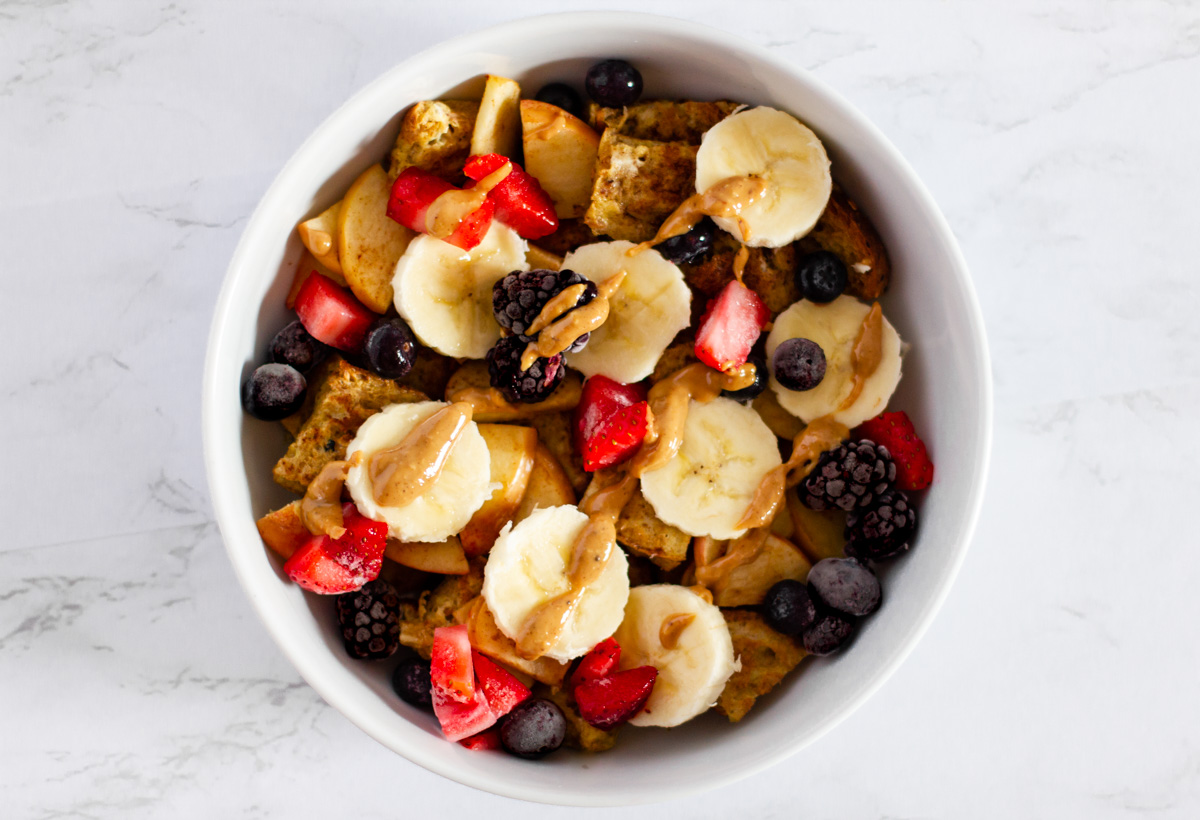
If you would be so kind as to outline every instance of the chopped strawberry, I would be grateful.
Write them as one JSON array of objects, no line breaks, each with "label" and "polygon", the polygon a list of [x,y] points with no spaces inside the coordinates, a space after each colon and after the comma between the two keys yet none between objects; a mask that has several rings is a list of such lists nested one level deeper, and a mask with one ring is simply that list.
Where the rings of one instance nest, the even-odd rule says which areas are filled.
[{"label": "chopped strawberry", "polygon": [[[457,188],[441,178],[415,167],[410,167],[401,173],[393,183],[387,208],[387,215],[396,222],[417,232],[428,233],[426,217],[429,207],[443,194]],[[495,210],[495,203],[490,199],[486,199],[482,206],[462,219],[453,233],[443,240],[465,250],[470,250],[480,243],[490,227]]]},{"label": "chopped strawberry", "polygon": [[494,725],[491,727],[481,732],[458,741],[459,744],[472,751],[487,751],[498,750],[502,748],[499,727]]},{"label": "chopped strawberry", "polygon": [[726,371],[742,366],[746,361],[753,346],[770,317],[769,311],[756,293],[735,280],[728,283],[716,297],[709,303],[707,311],[701,319],[696,338],[695,353],[702,362],[719,370]]},{"label": "chopped strawberry", "polygon": [[305,280],[296,297],[295,309],[306,331],[316,339],[344,351],[355,351],[359,349],[369,326],[375,318],[375,314],[364,306],[346,289],[339,286],[330,279],[314,271]]},{"label": "chopped strawberry", "polygon": [[624,384],[597,374],[588,379],[584,386],[580,402],[575,412],[575,438],[577,446],[583,457],[584,469],[590,472],[619,463],[632,456],[641,444],[648,430],[649,408],[644,392],[638,387]]},{"label": "chopped strawberry", "polygon": [[459,741],[478,734],[495,725],[498,718],[489,705],[482,689],[475,689],[473,696],[466,703],[460,702],[435,685],[431,691],[434,712],[445,736],[452,741]]},{"label": "chopped strawberry", "polygon": [[[495,217],[526,239],[539,239],[552,233],[559,227],[553,200],[542,188],[538,181],[513,161],[510,173],[490,191],[489,196],[495,203]],[[512,160],[499,154],[474,155],[465,162],[464,175],[477,182]]]},{"label": "chopped strawberry", "polygon": [[605,677],[585,682],[578,686],[574,693],[580,713],[584,720],[595,727],[606,730],[628,720],[641,711],[652,693],[658,672],[655,667],[646,665],[611,674]]},{"label": "chopped strawberry", "polygon": [[621,655],[621,647],[615,639],[610,637],[599,643],[581,658],[569,680],[569,689],[574,689],[584,683],[605,677],[615,669]]},{"label": "chopped strawberry", "polygon": [[476,696],[472,654],[467,625],[435,628],[431,654],[431,683],[433,693],[441,692],[447,699],[469,704]]},{"label": "chopped strawberry", "polygon": [[292,580],[304,589],[321,594],[336,594],[356,590],[378,577],[381,570],[387,535],[387,525],[361,515],[353,503],[346,503],[343,507],[343,520],[346,532],[341,538],[333,539],[326,535],[313,536],[294,553],[284,565],[284,570]]},{"label": "chopped strawberry", "polygon": [[323,544],[332,540],[327,536],[321,535],[312,537],[291,555],[284,565],[284,571],[295,583],[304,589],[319,594],[338,594],[355,590],[361,587],[351,572],[329,556]]},{"label": "chopped strawberry", "polygon": [[508,671],[477,651],[472,650],[473,667],[476,687],[482,689],[490,706],[498,717],[508,714],[514,707],[530,697],[531,691]]},{"label": "chopped strawberry", "polygon": [[913,424],[904,411],[884,413],[863,423],[857,430],[858,437],[869,439],[887,448],[896,465],[896,486],[907,491],[925,489],[931,484],[935,468],[928,454],[926,446],[916,433]]}]

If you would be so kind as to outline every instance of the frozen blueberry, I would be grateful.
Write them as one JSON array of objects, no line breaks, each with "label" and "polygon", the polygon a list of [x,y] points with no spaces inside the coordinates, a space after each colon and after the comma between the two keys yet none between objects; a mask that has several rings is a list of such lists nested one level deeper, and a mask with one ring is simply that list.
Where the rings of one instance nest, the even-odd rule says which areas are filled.
[{"label": "frozen blueberry", "polygon": [[582,117],[584,113],[582,100],[577,92],[565,83],[556,82],[548,84],[540,89],[535,96],[536,100],[556,106],[577,117]]},{"label": "frozen blueberry", "polygon": [[849,639],[853,633],[855,624],[852,617],[828,610],[819,613],[818,619],[803,632],[802,641],[806,650],[813,655],[827,655],[840,649]]},{"label": "frozen blueberry", "polygon": [[617,59],[608,59],[595,64],[587,72],[585,86],[589,96],[600,105],[610,107],[619,107],[631,105],[637,101],[643,91],[643,82],[639,71],[626,61]]},{"label": "frozen blueberry", "polygon": [[676,265],[693,262],[707,253],[711,248],[716,235],[717,228],[712,219],[706,216],[686,233],[666,240],[653,247],[666,259]]},{"label": "frozen blueberry", "polygon": [[566,738],[566,720],[560,708],[548,699],[535,698],[526,701],[514,708],[504,720],[500,729],[501,743],[509,753],[528,759],[540,758],[559,748]]},{"label": "frozen blueberry", "polygon": [[411,370],[415,362],[417,349],[416,339],[407,324],[398,317],[376,319],[365,336],[361,355],[371,370],[383,378],[392,379],[402,378]]},{"label": "frozen blueberry", "polygon": [[798,635],[815,622],[818,616],[816,607],[805,584],[795,580],[788,579],[777,582],[769,589],[762,604],[764,617],[771,628],[785,635]]},{"label": "frozen blueberry", "polygon": [[299,409],[304,400],[307,386],[305,378],[297,369],[288,364],[270,363],[259,366],[241,387],[241,399],[244,410],[256,418],[264,420],[277,420],[285,418]]},{"label": "frozen blueberry", "polygon": [[735,400],[744,402],[753,400],[766,389],[768,382],[768,371],[764,357],[755,354],[751,354],[747,361],[755,366],[755,380],[750,386],[736,391],[723,391],[724,396]]},{"label": "frozen blueberry", "polygon": [[402,662],[393,672],[391,681],[394,690],[401,699],[410,704],[432,711],[431,678],[431,663],[417,656]]},{"label": "frozen blueberry", "polygon": [[270,358],[272,362],[290,365],[304,375],[327,356],[331,348],[310,335],[299,320],[295,320],[286,326],[275,335],[270,344]]},{"label": "frozen blueberry", "polygon": [[809,593],[823,606],[847,615],[866,616],[877,610],[881,602],[881,588],[878,578],[866,563],[854,558],[827,558],[818,562],[808,574]]},{"label": "frozen blueberry", "polygon": [[802,296],[812,302],[823,303],[831,302],[844,292],[848,284],[848,273],[845,265],[836,255],[828,251],[818,251],[806,255],[799,260],[796,271],[796,284]]},{"label": "frozen blueberry", "polygon": [[826,361],[824,351],[815,341],[802,338],[790,338],[779,344],[774,353],[773,362],[774,375],[780,384],[789,390],[805,391],[815,388],[823,379],[826,369]]}]

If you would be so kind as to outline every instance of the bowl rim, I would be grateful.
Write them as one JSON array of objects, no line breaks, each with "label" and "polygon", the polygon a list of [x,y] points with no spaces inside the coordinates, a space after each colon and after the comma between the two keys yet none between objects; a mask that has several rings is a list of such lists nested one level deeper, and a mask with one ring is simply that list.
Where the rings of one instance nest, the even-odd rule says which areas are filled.
[{"label": "bowl rim", "polygon": [[[652,13],[615,11],[570,11],[522,17],[444,40],[403,60],[355,92],[310,133],[282,167],[254,209],[231,258],[214,309],[205,356],[201,420],[205,468],[212,506],[225,548],[241,586],[270,635],[303,678],[327,702],[373,739],[419,766],[461,784],[506,797],[556,805],[615,806],[671,800],[729,784],[772,767],[819,738],[849,716],[880,689],[914,649],[947,598],[968,551],[981,512],[991,457],[994,409],[991,363],[983,316],[966,262],[947,220],[916,173],[883,132],[837,92],[808,71],[755,42],[700,23]],[[384,737],[353,699],[344,697],[324,669],[324,660],[310,654],[263,597],[257,595],[248,552],[234,549],[225,522],[231,520],[232,492],[218,477],[238,472],[234,450],[219,441],[216,371],[230,343],[225,328],[238,278],[260,223],[297,165],[345,113],[364,106],[391,87],[394,75],[408,73],[426,61],[436,61],[441,50],[481,49],[510,34],[527,34],[530,26],[551,29],[623,25],[642,33],[660,34],[739,54],[786,74],[853,124],[857,133],[881,151],[916,199],[953,270],[952,275],[962,289],[972,341],[975,398],[981,411],[973,426],[980,453],[970,478],[973,493],[961,521],[959,542],[942,574],[942,581],[888,661],[874,672],[872,680],[844,705],[813,728],[804,740],[747,764],[722,768],[690,783],[664,784],[658,793],[630,795],[614,788],[606,798],[501,779],[473,768],[456,768],[437,760],[423,760],[404,738]]]}]

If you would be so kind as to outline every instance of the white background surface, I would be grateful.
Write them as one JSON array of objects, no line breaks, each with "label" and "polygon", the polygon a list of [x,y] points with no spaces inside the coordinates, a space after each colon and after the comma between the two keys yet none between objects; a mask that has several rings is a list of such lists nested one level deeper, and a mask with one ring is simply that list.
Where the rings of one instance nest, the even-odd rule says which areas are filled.
[{"label": "white background surface", "polygon": [[[1200,455],[1200,322],[1195,242],[1200,182],[1200,8],[1188,2],[682,2],[605,4],[686,16],[753,39],[815,72],[874,120],[915,166],[944,210],[973,269],[994,356],[997,425],[992,475],[978,535],[956,587],[922,644],[882,691],[833,733],[783,764],[740,783],[690,800],[620,812],[626,818],[743,817],[884,818],[1200,816],[1200,559],[1194,511]],[[208,507],[199,436],[199,383],[209,317],[225,266],[252,207],[301,140],[346,97],[394,63],[451,35],[516,17],[589,3],[458,1],[451,14],[417,2],[0,3],[0,257],[1,427],[6,433],[0,495],[0,785],[5,817],[431,817],[470,810],[492,818],[584,816],[484,795],[429,774],[378,746],[321,701],[298,677],[256,621],[229,567]]]}]

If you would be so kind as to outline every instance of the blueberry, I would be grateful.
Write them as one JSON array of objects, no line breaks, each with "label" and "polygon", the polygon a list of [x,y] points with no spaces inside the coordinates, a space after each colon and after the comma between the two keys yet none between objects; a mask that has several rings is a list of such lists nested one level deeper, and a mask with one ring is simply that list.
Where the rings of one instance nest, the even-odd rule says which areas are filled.
[{"label": "blueberry", "polygon": [[431,680],[431,662],[415,657],[402,662],[394,671],[391,680],[393,689],[401,699],[412,705],[432,711]]},{"label": "blueberry", "polygon": [[778,582],[769,589],[763,602],[763,614],[769,626],[778,632],[788,635],[799,635],[817,620],[818,612],[805,584],[795,580],[787,579]]},{"label": "blueberry", "polygon": [[270,363],[259,366],[241,387],[241,399],[243,407],[250,415],[263,420],[279,420],[291,415],[303,404],[307,386],[305,377],[295,368],[286,364]]},{"label": "blueberry", "polygon": [[272,362],[290,365],[303,374],[308,373],[315,365],[320,363],[330,352],[331,348],[310,335],[299,320],[295,320],[286,326],[275,335],[270,344],[270,358]]},{"label": "blueberry", "polygon": [[826,369],[825,354],[819,345],[811,340],[802,338],[792,338],[784,341],[775,349],[773,360],[773,369],[775,377],[779,383],[789,390],[805,391],[815,388],[823,379]]},{"label": "blueberry", "polygon": [[608,59],[595,64],[587,72],[585,84],[588,95],[597,103],[603,106],[618,107],[631,105],[637,101],[643,90],[642,78],[637,69],[624,60]]},{"label": "blueberry", "polygon": [[818,619],[803,632],[802,641],[806,650],[813,655],[827,655],[841,648],[850,638],[854,630],[855,623],[851,617],[832,611],[823,611],[818,615]]},{"label": "blueberry", "polygon": [[666,259],[676,265],[693,262],[710,250],[715,239],[717,228],[712,219],[706,216],[690,230],[686,233],[663,241],[654,247]]},{"label": "blueberry", "polygon": [[500,728],[501,743],[510,754],[529,759],[540,758],[559,748],[566,738],[566,720],[560,708],[549,700],[536,698],[527,700],[513,709],[504,720]]},{"label": "blueberry", "polygon": [[845,264],[834,254],[828,251],[818,251],[802,257],[798,262],[795,276],[798,289],[804,298],[817,303],[827,303],[833,301],[844,292],[848,284],[848,274]]},{"label": "blueberry", "polygon": [[554,82],[543,87],[535,94],[535,99],[558,107],[577,117],[582,117],[584,113],[583,103],[578,93],[572,88],[564,83]]},{"label": "blueberry", "polygon": [[768,382],[768,371],[765,360],[762,356],[753,353],[747,361],[755,366],[755,380],[750,386],[736,391],[722,391],[725,397],[744,402],[753,400],[766,389]]},{"label": "blueberry", "polygon": [[415,362],[417,345],[414,335],[406,323],[398,317],[375,319],[364,338],[362,355],[370,369],[383,378],[396,379],[403,377],[411,370]]},{"label": "blueberry", "polygon": [[881,602],[881,588],[878,578],[866,563],[854,558],[826,558],[815,564],[807,577],[810,595],[822,606],[842,614],[856,616],[866,616],[877,610]]}]

